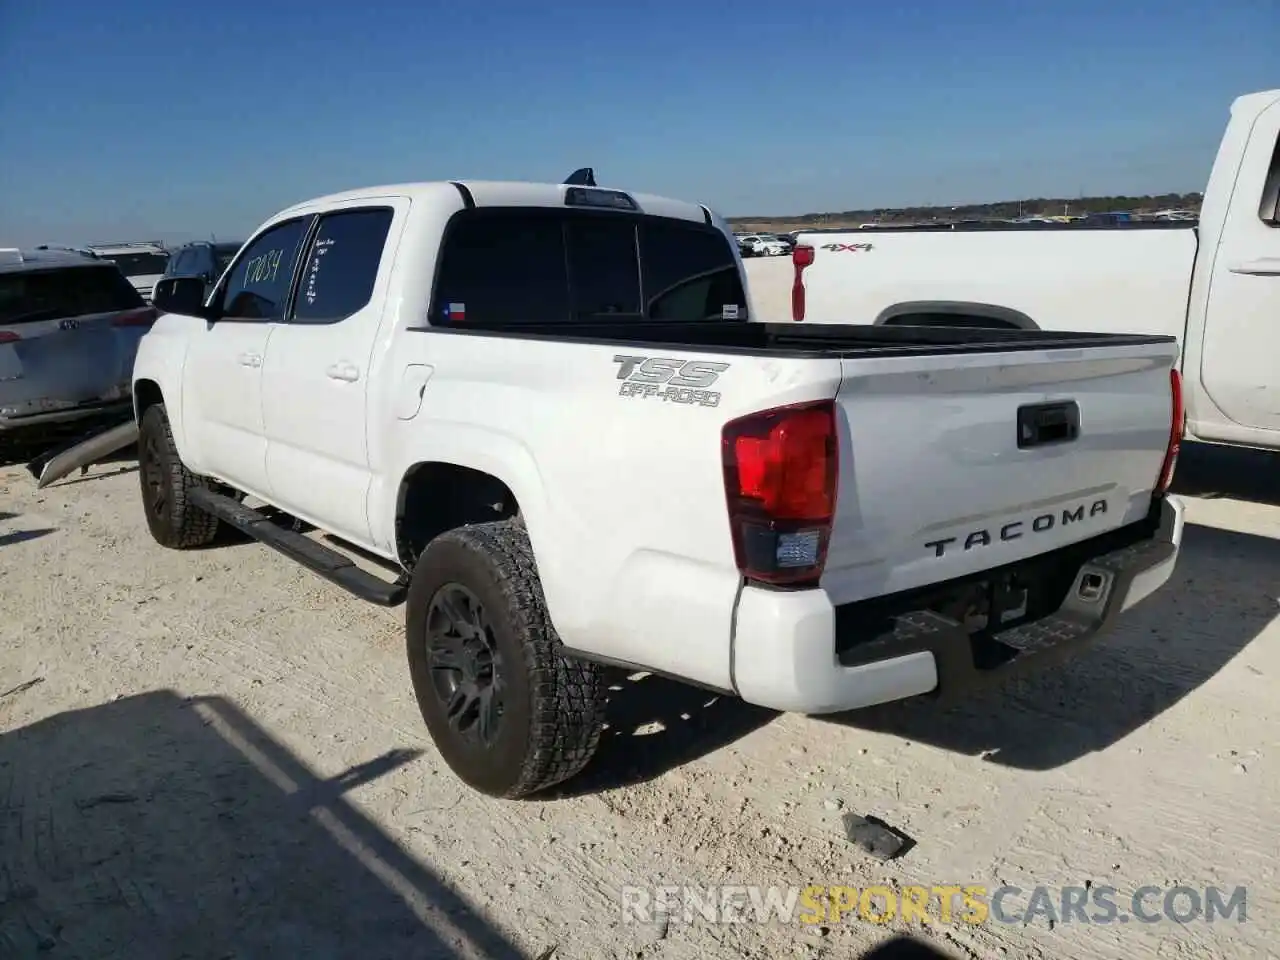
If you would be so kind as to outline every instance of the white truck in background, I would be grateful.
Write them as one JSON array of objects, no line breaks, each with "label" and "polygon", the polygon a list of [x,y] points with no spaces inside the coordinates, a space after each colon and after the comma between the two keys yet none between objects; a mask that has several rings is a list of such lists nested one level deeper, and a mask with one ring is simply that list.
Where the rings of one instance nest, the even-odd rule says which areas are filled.
[{"label": "white truck in background", "polygon": [[[173,550],[209,545],[225,523],[366,600],[405,607],[408,668],[424,720],[445,761],[470,786],[493,795],[519,797],[572,776],[588,762],[600,738],[606,692],[602,664],[656,672],[781,710],[828,713],[937,691],[948,696],[1030,666],[1052,664],[1090,642],[1171,576],[1182,532],[1182,506],[1168,494],[1182,423],[1174,339],[1154,336],[754,323],[738,250],[722,219],[700,205],[585,185],[467,182],[390,185],[319,198],[279,212],[251,235],[208,297],[201,277],[164,277],[154,292],[160,316],[140,346],[132,383],[139,437],[141,507],[155,541]],[[326,540],[277,523],[247,497],[316,526]]]},{"label": "white truck in background", "polygon": [[1208,183],[1198,225],[1175,221],[1096,227],[1054,224],[988,228],[862,229],[804,232],[797,239],[792,296],[792,319],[808,322],[948,325],[958,323],[1029,329],[1144,333],[1176,336],[1180,342],[1189,439],[1272,449],[1280,448],[1280,93],[1280,88],[1236,98]]}]

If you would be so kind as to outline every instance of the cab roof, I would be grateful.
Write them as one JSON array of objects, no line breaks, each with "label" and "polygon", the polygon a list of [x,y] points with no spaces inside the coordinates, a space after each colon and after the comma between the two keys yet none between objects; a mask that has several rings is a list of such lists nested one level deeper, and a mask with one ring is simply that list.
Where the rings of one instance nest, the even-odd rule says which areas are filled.
[{"label": "cab roof", "polygon": [[335,204],[400,197],[416,202],[456,204],[460,192],[469,196],[477,207],[562,207],[566,205],[566,195],[572,190],[606,193],[624,193],[636,203],[641,213],[700,222],[711,222],[712,214],[705,206],[650,194],[636,193],[609,187],[511,181],[460,180],[401,183],[366,187],[326,195],[301,202],[281,211],[280,215],[300,213]]}]

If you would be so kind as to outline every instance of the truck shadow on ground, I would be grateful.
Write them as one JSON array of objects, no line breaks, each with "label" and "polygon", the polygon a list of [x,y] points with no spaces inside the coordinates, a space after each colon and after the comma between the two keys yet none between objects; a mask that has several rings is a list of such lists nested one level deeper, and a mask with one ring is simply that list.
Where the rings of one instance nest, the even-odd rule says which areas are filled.
[{"label": "truck shadow on ground", "polygon": [[229,702],[219,698],[185,699],[170,691],[156,691],[83,710],[66,712],[0,736],[0,954],[14,960],[46,956],[227,958],[232,957],[522,957],[521,952],[470,904],[351,805],[343,794],[415,759],[419,751],[393,751],[332,778],[321,779]]},{"label": "truck shadow on ground", "polygon": [[[1280,613],[1275,591],[1280,579],[1280,541],[1272,538],[1188,523],[1176,573],[1166,587],[1132,611],[1091,650],[1050,672],[1018,678],[950,707],[923,698],[819,719],[828,723],[892,734],[1015,768],[1046,771],[1112,745],[1192,693],[1247,647]],[[596,792],[648,780],[728,745],[772,721],[773,712],[653,676],[634,680],[621,673],[612,678],[607,730],[595,761],[582,775],[551,796]],[[1194,444],[1184,449],[1177,488],[1191,496],[1208,489],[1220,496],[1280,503],[1280,457],[1272,454]]]},{"label": "truck shadow on ground", "polygon": [[[1112,745],[1180,701],[1215,675],[1280,615],[1275,586],[1280,582],[1280,539],[1188,523],[1176,572],[1164,588],[1128,613],[1114,632],[1104,637],[1089,651],[1049,672],[1022,677],[949,708],[923,698],[826,718],[832,722],[882,732],[968,754],[1006,766],[1034,770],[1051,769]],[[1194,445],[1186,472],[1179,462],[1180,485],[1185,492],[1207,488],[1234,499],[1252,499],[1271,485],[1280,504],[1280,462],[1271,454],[1261,458],[1265,467],[1242,471],[1241,462],[1254,460],[1250,451]]]},{"label": "truck shadow on ground", "polygon": [[630,674],[625,670],[607,671],[609,688],[605,730],[593,762],[573,780],[547,791],[545,799],[584,795],[645,782],[727,746],[762,727],[778,716],[776,712],[746,704],[734,698],[649,674]]}]

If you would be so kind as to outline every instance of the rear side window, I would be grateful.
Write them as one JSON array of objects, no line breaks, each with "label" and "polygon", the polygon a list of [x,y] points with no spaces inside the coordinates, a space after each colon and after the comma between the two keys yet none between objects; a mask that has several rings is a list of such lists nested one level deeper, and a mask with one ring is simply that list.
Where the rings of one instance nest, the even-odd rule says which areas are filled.
[{"label": "rear side window", "polygon": [[137,309],[145,305],[139,293],[114,265],[43,270],[20,273],[0,273],[0,325],[47,320]]},{"label": "rear side window", "polygon": [[370,300],[393,216],[391,208],[376,208],[332,213],[322,217],[304,263],[293,315],[293,322],[317,324],[338,322],[362,309]]},{"label": "rear side window", "polygon": [[557,218],[541,216],[493,215],[486,213],[479,216],[460,216],[448,231],[441,257],[432,322],[441,325],[466,322],[488,325],[522,322],[549,322],[569,319],[570,309],[561,223]]},{"label": "rear side window", "polygon": [[640,243],[648,317],[657,320],[746,319],[746,302],[737,265],[728,244],[718,231],[689,229],[678,222],[653,220],[640,225]]},{"label": "rear side window", "polygon": [[1263,192],[1259,208],[1259,218],[1267,225],[1273,227],[1280,226],[1280,136],[1278,136],[1274,147],[1264,185]]},{"label": "rear side window", "polygon": [[230,273],[222,300],[224,316],[243,320],[281,319],[292,283],[298,250],[310,219],[304,218],[285,222],[270,228],[251,243]]},{"label": "rear side window", "polygon": [[433,324],[501,325],[597,320],[611,317],[679,321],[746,319],[746,300],[730,243],[719,230],[699,224],[664,218],[537,210],[480,210],[458,215],[447,231],[438,272],[432,316]]}]

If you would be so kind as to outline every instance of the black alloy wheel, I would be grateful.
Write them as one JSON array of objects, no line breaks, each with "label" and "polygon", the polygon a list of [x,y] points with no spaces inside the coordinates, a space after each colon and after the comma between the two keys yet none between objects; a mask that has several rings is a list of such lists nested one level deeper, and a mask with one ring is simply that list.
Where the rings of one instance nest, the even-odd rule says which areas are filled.
[{"label": "black alloy wheel", "polygon": [[431,681],[449,725],[458,736],[487,748],[493,747],[499,733],[503,710],[503,674],[501,656],[483,605],[473,592],[459,583],[451,582],[440,587],[429,601],[426,625],[427,660],[431,671]]}]

